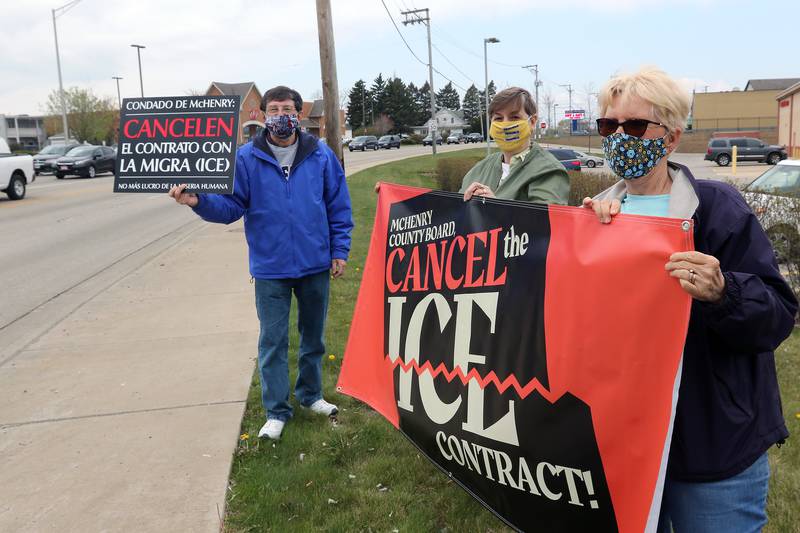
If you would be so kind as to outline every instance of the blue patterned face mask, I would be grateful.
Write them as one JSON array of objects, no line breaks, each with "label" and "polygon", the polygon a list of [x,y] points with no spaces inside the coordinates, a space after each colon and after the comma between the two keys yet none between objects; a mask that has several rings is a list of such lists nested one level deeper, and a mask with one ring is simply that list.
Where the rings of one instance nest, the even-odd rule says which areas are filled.
[{"label": "blue patterned face mask", "polygon": [[623,133],[615,133],[603,138],[603,148],[605,157],[614,173],[624,179],[635,179],[647,175],[660,161],[668,152],[663,138],[651,139],[644,139]]},{"label": "blue patterned face mask", "polygon": [[290,137],[299,126],[299,121],[298,116],[293,114],[294,115],[267,115],[266,117],[265,126],[270,134],[280,139],[286,139]]}]

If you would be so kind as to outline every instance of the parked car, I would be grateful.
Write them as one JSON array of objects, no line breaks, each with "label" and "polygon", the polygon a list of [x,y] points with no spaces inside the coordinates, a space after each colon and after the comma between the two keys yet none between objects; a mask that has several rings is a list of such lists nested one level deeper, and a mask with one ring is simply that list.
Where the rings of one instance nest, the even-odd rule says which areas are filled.
[{"label": "parked car", "polygon": [[398,135],[383,135],[378,141],[378,147],[385,149],[390,149],[394,147],[399,149],[401,142],[401,137]]},{"label": "parked car", "polygon": [[353,139],[348,146],[350,152],[353,152],[355,150],[365,151],[367,149],[378,150],[378,141],[377,137],[373,136],[358,136]]},{"label": "parked car", "polygon": [[77,141],[65,144],[53,144],[46,147],[33,156],[34,171],[36,175],[46,172],[54,172],[55,168],[54,164],[57,159],[63,156],[71,149],[78,145]]},{"label": "parked car", "polygon": [[479,133],[471,133],[465,136],[465,143],[479,143],[484,141],[483,136]]},{"label": "parked car", "polygon": [[55,164],[56,168],[56,178],[61,179],[69,175],[76,175],[84,177],[93,178],[98,174],[105,172],[113,172],[115,168],[117,154],[111,147],[90,145],[81,145],[71,149],[62,157],[56,160]]},{"label": "parked car", "polygon": [[743,189],[743,195],[755,213],[770,239],[780,262],[791,256],[798,259],[800,252],[800,160],[784,160],[769,169]]},{"label": "parked car", "polygon": [[[423,140],[423,146],[426,146],[434,144],[433,143],[432,139],[431,134],[428,134]],[[436,134],[436,144],[441,145],[442,143],[442,138],[441,134],[437,133]]]},{"label": "parked car", "polygon": [[560,149],[552,148],[547,150],[560,161],[568,171],[581,171],[581,163],[575,152],[569,149]]},{"label": "parked car", "polygon": [[573,150],[573,152],[578,160],[580,161],[581,165],[590,168],[594,168],[600,166],[604,166],[604,160],[603,158],[582,152],[581,151]]},{"label": "parked car", "polygon": [[29,155],[13,155],[10,151],[9,147],[5,139],[0,137],[0,190],[5,193],[12,200],[19,200],[25,197],[27,183],[35,181],[35,175],[33,165],[33,158]]},{"label": "parked car", "polygon": [[769,145],[756,138],[737,137],[729,138],[714,138],[710,139],[704,160],[714,161],[720,166],[728,166],[732,159],[733,147],[737,145],[737,161],[754,161],[767,163],[773,165],[788,157],[785,147],[774,145]]},{"label": "parked car", "polygon": [[446,144],[460,144],[462,140],[463,135],[458,133],[455,133],[451,134],[447,137]]}]

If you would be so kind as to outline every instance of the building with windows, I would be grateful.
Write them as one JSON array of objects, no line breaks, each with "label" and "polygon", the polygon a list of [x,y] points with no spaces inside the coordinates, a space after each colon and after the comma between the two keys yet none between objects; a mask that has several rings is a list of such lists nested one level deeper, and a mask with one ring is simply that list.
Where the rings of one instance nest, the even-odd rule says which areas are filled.
[{"label": "building with windows", "polygon": [[0,114],[0,137],[4,138],[13,150],[38,150],[46,145],[47,137],[44,125],[44,117],[24,115],[4,115]]},{"label": "building with windows", "polygon": [[775,101],[777,96],[791,86],[800,82],[800,78],[790,78],[788,79],[753,79],[748,81],[744,90],[737,90],[721,92],[697,93],[693,94],[692,115],[692,130],[725,131],[760,130],[778,127],[778,111]]},{"label": "building with windows", "polygon": [[[436,113],[435,117],[436,121],[436,128],[440,133],[444,130],[458,134],[463,133],[468,124],[464,119],[463,110],[452,110],[444,108],[440,108]],[[426,123],[420,126],[414,126],[412,129],[415,134],[427,136],[433,123],[433,119],[429,119]]]},{"label": "building with windows", "polygon": [[264,125],[264,112],[260,109],[262,95],[258,89],[254,82],[232,83],[212,82],[205,94],[208,96],[226,96],[237,95],[241,97],[240,107],[238,143],[242,144],[250,141]]},{"label": "building with windows", "polygon": [[[326,126],[326,120],[324,108],[324,100],[318,99],[310,102],[303,101],[302,119],[300,125],[303,130],[320,138],[325,138],[327,129]],[[340,115],[339,119],[340,127],[340,137],[344,137],[346,133],[345,120],[345,114],[344,110],[339,110]]]},{"label": "building with windows", "polygon": [[776,98],[778,102],[778,144],[786,146],[789,157],[796,159],[800,159],[800,81],[789,87],[784,91],[779,94]]}]

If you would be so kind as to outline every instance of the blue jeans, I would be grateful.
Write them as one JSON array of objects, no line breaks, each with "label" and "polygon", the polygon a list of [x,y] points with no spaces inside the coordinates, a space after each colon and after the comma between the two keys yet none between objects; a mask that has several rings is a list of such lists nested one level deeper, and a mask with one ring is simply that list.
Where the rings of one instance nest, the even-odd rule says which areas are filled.
[{"label": "blue jeans", "polygon": [[321,363],[325,348],[323,336],[328,303],[329,283],[329,270],[295,279],[255,279],[256,308],[260,324],[260,332],[258,344],[258,361],[262,394],[262,402],[268,418],[286,421],[292,416],[292,408],[289,402],[288,331],[292,292],[298,301],[298,328],[300,335],[298,359],[298,374],[295,386],[295,398],[306,407],[322,397],[321,374]]},{"label": "blue jeans", "polygon": [[671,532],[670,523],[676,533],[715,533],[720,532],[743,533],[760,532],[767,522],[766,505],[770,472],[767,454],[765,452],[755,463],[739,474],[721,481],[691,483],[666,480],[657,533],[667,533]]}]

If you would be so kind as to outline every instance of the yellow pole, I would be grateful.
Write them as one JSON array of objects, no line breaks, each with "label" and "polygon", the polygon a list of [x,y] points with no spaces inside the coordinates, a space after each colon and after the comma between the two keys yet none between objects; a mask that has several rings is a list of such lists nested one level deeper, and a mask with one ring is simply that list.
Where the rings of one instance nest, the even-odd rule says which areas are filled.
[{"label": "yellow pole", "polygon": [[738,146],[734,145],[732,149],[732,175],[735,176],[737,171],[737,164]]}]

